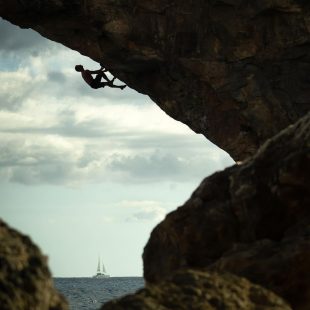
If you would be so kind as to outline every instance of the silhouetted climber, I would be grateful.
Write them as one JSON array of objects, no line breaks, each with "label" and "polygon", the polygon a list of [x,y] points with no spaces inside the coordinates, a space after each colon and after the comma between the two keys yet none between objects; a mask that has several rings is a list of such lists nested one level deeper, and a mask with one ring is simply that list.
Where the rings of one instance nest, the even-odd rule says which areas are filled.
[{"label": "silhouetted climber", "polygon": [[[115,77],[111,80],[109,80],[105,73],[103,73],[108,71],[102,67],[98,70],[92,71],[86,69],[86,71],[82,65],[77,65],[76,64],[75,69],[77,72],[81,72],[82,77],[88,85],[95,89],[102,88],[106,86],[113,88],[119,88],[123,90],[126,86],[127,85],[123,85],[119,86],[113,84],[114,80],[116,79]],[[103,78],[107,81],[105,82],[101,82],[102,78]],[[96,74],[96,78],[93,78],[92,74]]]}]

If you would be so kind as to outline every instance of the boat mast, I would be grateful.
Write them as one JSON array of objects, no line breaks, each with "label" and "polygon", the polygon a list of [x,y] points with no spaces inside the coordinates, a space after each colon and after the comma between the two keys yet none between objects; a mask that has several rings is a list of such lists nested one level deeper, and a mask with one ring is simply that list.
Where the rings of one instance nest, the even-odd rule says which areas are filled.
[{"label": "boat mast", "polygon": [[104,263],[102,263],[102,271],[105,275],[106,272],[106,270],[104,264]]},{"label": "boat mast", "polygon": [[97,274],[100,274],[100,256],[98,256],[98,263],[97,270]]}]

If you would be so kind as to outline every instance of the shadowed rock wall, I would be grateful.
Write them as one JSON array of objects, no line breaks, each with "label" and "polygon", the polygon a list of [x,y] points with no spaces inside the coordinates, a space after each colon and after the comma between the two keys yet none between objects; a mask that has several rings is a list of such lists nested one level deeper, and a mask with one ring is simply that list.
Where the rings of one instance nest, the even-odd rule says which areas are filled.
[{"label": "shadowed rock wall", "polygon": [[206,268],[219,271],[229,271],[247,278],[272,290],[288,300],[292,304],[294,309],[308,309],[310,302],[310,185],[308,180],[310,171],[310,113],[308,115],[273,138],[265,143],[255,156],[240,166],[234,166],[205,179],[191,197],[184,205],[168,215],[165,220],[154,229],[144,251],[144,274],[147,281],[158,282],[176,270],[186,267],[195,268]]},{"label": "shadowed rock wall", "polygon": [[116,76],[141,93],[149,95],[164,111],[174,118],[186,124],[196,132],[200,133],[225,150],[236,160],[241,160],[254,153],[265,140],[295,121],[309,109],[310,85],[310,1],[294,0],[250,0],[246,1],[234,0],[177,0],[80,0],[68,1],[60,0],[12,1],[0,0],[0,15],[18,25],[33,28],[44,36],[61,43],[90,57],[96,61],[101,62]]},{"label": "shadowed rock wall", "polygon": [[157,310],[161,309],[194,310],[252,310],[256,309],[289,310],[291,309],[283,300],[271,292],[242,278],[228,274],[221,274],[190,270],[184,270],[178,272],[167,280],[162,282],[158,285],[150,284],[135,294],[124,297],[118,300],[111,301],[103,306],[100,310]]},{"label": "shadowed rock wall", "polygon": [[[231,155],[235,160],[243,160],[252,155],[261,147],[256,155],[239,166],[232,167],[205,179],[185,205],[169,215],[153,232],[144,252],[145,277],[151,288],[132,297],[133,309],[143,309],[140,296],[145,295],[147,304],[156,295],[154,306],[176,307],[164,292],[158,292],[161,284],[156,284],[180,269],[187,268],[229,271],[247,278],[272,290],[288,300],[296,310],[308,310],[310,301],[309,179],[309,115],[265,143],[268,139],[309,112],[310,92],[310,2],[306,0],[79,0],[66,1],[62,0],[0,0],[0,16],[20,26],[33,28],[44,36],[67,46],[103,64],[116,76],[141,93],[149,95],[166,113],[204,135]],[[177,281],[177,287],[172,287],[173,292],[181,290],[185,299],[204,294],[199,287],[200,276],[195,275],[194,291]],[[28,300],[27,287],[22,287],[26,293],[21,292],[22,299]],[[33,247],[24,238],[25,249]],[[112,309],[122,309],[120,305],[111,304]],[[15,260],[9,256],[8,267]],[[9,288],[11,279],[6,279]],[[49,275],[44,281],[50,282]]]}]

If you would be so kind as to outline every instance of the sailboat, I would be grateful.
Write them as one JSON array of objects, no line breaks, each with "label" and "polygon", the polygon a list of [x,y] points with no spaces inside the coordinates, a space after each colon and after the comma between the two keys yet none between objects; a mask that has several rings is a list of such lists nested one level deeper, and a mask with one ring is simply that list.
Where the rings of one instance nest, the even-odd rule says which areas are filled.
[{"label": "sailboat", "polygon": [[97,272],[93,277],[94,278],[109,278],[110,276],[111,275],[107,274],[104,264],[102,262],[102,273],[101,270],[100,257],[98,257],[98,261]]}]

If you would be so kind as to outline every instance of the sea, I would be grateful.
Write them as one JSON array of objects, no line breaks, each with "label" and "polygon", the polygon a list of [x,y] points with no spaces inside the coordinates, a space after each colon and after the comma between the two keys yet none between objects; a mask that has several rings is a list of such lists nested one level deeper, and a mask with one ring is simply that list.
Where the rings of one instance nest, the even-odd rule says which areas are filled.
[{"label": "sea", "polygon": [[133,293],[144,286],[144,279],[141,277],[113,277],[100,279],[92,278],[87,278],[54,278],[55,285],[59,292],[66,297],[67,301],[69,302],[70,310],[82,310],[99,309],[101,305],[111,300],[128,294]]}]

